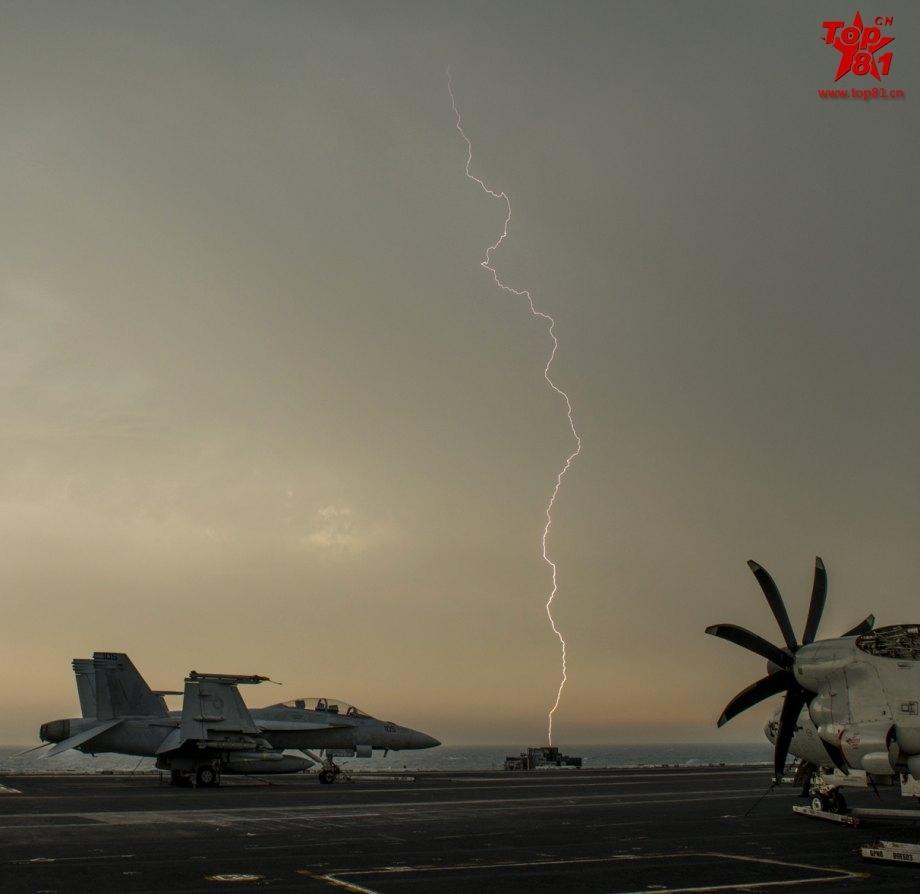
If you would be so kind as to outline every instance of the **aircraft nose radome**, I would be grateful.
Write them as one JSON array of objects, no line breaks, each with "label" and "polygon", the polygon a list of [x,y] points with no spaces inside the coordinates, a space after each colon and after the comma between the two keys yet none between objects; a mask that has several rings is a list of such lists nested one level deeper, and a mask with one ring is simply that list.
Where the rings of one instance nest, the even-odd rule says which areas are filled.
[{"label": "aircraft nose radome", "polygon": [[440,746],[441,742],[433,737],[421,732],[413,731],[410,737],[412,743],[411,747],[417,749],[422,749]]}]

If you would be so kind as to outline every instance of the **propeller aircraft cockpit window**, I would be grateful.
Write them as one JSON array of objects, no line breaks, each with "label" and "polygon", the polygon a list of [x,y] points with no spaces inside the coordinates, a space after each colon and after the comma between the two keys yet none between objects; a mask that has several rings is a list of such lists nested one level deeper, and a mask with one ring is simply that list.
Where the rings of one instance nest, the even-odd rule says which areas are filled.
[{"label": "propeller aircraft cockpit window", "polygon": [[902,660],[920,661],[920,625],[894,625],[880,628],[864,634],[857,639],[856,646],[862,651],[875,656]]}]

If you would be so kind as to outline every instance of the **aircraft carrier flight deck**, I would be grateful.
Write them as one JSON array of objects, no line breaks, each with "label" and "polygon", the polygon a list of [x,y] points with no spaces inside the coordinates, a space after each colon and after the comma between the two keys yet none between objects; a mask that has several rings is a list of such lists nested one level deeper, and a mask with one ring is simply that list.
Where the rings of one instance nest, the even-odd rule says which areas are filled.
[{"label": "aircraft carrier flight deck", "polygon": [[[792,815],[797,793],[790,786],[775,790],[754,806],[770,785],[768,768],[715,767],[690,769],[564,770],[528,772],[366,774],[346,783],[320,786],[312,775],[227,780],[217,789],[185,789],[163,784],[155,775],[1,776],[0,781],[0,887],[3,892],[63,892],[236,891],[259,887],[279,891],[426,892],[539,891],[632,892],[772,890],[809,891],[918,891],[920,868],[866,863],[858,848],[880,837],[917,842],[917,825],[867,825],[854,829]],[[910,803],[882,794],[889,806],[908,807]]]}]

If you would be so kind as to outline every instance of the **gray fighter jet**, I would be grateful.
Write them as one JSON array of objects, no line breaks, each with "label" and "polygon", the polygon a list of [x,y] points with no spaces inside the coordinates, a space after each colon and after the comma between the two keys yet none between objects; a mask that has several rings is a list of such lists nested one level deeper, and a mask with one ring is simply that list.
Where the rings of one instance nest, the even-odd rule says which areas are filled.
[{"label": "gray fighter jet", "polygon": [[[53,744],[44,756],[51,757],[73,748],[88,754],[115,753],[156,758],[157,768],[168,770],[175,785],[219,786],[221,773],[286,773],[302,771],[320,762],[319,781],[332,782],[340,771],[333,758],[345,756],[370,757],[375,749],[384,751],[436,747],[440,742],[424,733],[373,717],[344,702],[330,698],[297,699],[259,709],[247,709],[237,686],[266,682],[267,677],[190,672],[181,693],[151,689],[125,653],[96,652],[92,659],[72,660],[83,717],[55,720],[41,725],[39,734],[44,744]],[[182,711],[168,711],[164,695],[183,695]]]}]

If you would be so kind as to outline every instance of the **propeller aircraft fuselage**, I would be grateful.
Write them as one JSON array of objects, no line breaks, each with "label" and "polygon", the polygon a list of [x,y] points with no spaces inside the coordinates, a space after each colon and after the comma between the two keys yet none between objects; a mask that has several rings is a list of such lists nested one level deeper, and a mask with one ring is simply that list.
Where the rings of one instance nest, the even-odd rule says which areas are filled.
[{"label": "propeller aircraft fuselage", "polygon": [[[895,625],[876,629],[857,637],[846,637],[816,642],[799,650],[794,659],[794,673],[805,690],[814,694],[798,718],[790,748],[792,754],[819,768],[828,766],[828,757],[839,771],[862,770],[879,779],[906,773],[920,781],[920,625]],[[772,719],[764,731],[773,743],[778,731],[778,719]]]}]

